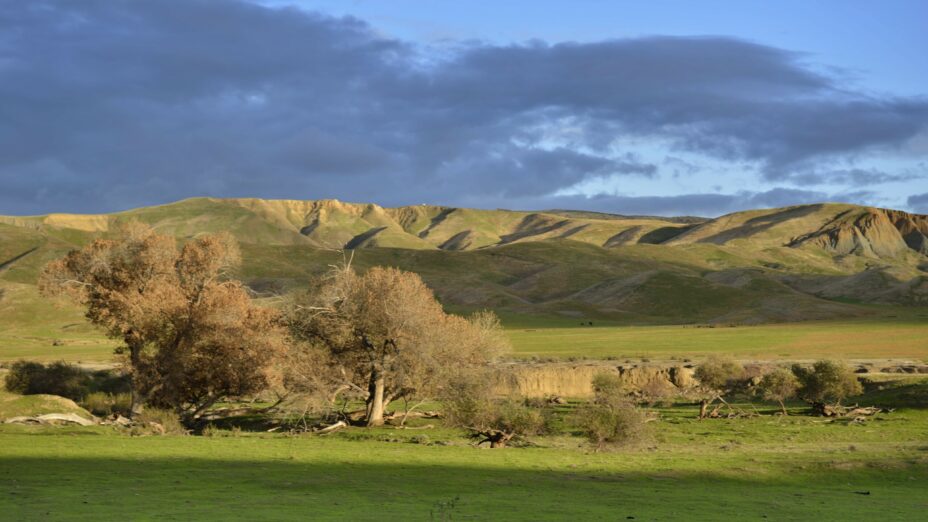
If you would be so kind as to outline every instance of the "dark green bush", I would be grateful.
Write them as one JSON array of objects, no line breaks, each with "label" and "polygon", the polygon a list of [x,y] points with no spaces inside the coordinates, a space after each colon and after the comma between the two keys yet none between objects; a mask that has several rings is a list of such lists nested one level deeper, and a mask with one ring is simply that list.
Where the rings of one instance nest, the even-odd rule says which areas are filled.
[{"label": "dark green bush", "polygon": [[50,394],[69,398],[73,400],[79,399],[87,389],[89,380],[87,375],[77,367],[61,361],[45,365],[40,363],[27,361],[19,361],[14,363],[5,378],[5,386],[8,391],[24,395],[39,394]]},{"label": "dark green bush", "polygon": [[843,362],[827,360],[820,360],[813,364],[811,369],[797,365],[793,366],[792,371],[798,379],[801,386],[798,393],[801,398],[813,404],[837,404],[845,398],[862,393],[862,387],[857,377],[849,367]]},{"label": "dark green bush", "polygon": [[65,397],[79,402],[89,395],[99,392],[116,396],[130,391],[129,376],[105,370],[88,372],[76,366],[62,361],[46,364],[29,361],[18,361],[13,364],[4,379],[4,386],[8,391],[24,395],[47,394]]}]

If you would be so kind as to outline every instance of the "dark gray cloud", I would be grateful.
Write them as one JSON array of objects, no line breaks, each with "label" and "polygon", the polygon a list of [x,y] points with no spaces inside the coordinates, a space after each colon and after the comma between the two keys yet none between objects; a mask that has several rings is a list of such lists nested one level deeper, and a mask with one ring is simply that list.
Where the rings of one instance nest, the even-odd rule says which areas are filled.
[{"label": "dark gray cloud", "polygon": [[928,100],[861,94],[804,64],[803,55],[726,37],[654,37],[585,44],[536,42],[508,46],[468,43],[442,49],[426,48],[378,34],[362,21],[230,1],[190,0],[128,1],[86,0],[79,2],[5,2],[0,19],[0,213],[111,210],[199,195],[304,198],[334,197],[387,204],[487,202],[546,196],[584,181],[610,176],[655,177],[661,168],[613,146],[620,136],[662,140],[680,148],[725,160],[756,162],[767,179],[804,183],[795,172],[816,173],[817,179],[864,180],[873,173],[828,174],[827,161],[877,148],[898,146],[927,128]]},{"label": "dark gray cloud", "polygon": [[908,197],[907,202],[910,209],[915,212],[924,213],[928,214],[928,193],[923,193],[921,194],[913,195]]}]

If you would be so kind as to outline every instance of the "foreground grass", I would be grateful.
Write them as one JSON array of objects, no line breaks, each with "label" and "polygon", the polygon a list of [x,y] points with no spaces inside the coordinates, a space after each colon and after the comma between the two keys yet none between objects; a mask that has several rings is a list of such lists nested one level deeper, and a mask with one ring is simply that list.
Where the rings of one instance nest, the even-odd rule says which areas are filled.
[{"label": "foreground grass", "polygon": [[[617,520],[622,519],[653,520],[918,520],[928,508],[928,411],[925,407],[924,382],[911,381],[876,393],[871,399],[911,405],[892,413],[879,415],[862,425],[797,415],[783,418],[769,414],[775,409],[761,407],[761,417],[696,421],[694,405],[659,407],[652,437],[640,446],[596,453],[566,426],[556,429],[555,436],[536,437],[532,447],[483,450],[469,446],[460,431],[443,428],[431,430],[353,429],[328,436],[294,436],[226,431],[224,437],[167,436],[130,438],[107,427],[59,428],[0,425],[0,518],[12,520],[332,520]],[[804,409],[795,404],[792,414]]]},{"label": "foreground grass", "polygon": [[926,452],[913,447],[862,446],[850,454],[845,448],[757,446],[746,449],[706,451],[678,448],[593,454],[571,449],[516,449],[485,451],[467,448],[314,438],[240,438],[162,437],[136,438],[108,435],[32,435],[7,433],[0,435],[0,509],[9,520],[50,520],[161,519],[165,520],[334,519],[449,519],[511,520],[568,519],[673,519],[704,520],[733,519],[818,520],[915,520],[928,508]]}]

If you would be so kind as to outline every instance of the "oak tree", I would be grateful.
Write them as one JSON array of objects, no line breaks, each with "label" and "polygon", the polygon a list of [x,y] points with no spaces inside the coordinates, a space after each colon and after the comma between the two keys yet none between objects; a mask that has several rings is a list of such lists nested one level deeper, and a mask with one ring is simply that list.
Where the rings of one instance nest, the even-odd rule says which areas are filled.
[{"label": "oak tree", "polygon": [[383,425],[385,409],[391,402],[400,398],[427,398],[435,395],[451,374],[469,367],[484,365],[509,347],[496,318],[490,313],[477,314],[469,319],[445,313],[432,292],[417,274],[393,268],[375,267],[360,275],[347,263],[336,268],[314,288],[296,299],[290,314],[290,322],[294,337],[304,341],[302,349],[316,352],[305,359],[319,365],[317,372],[325,372],[335,393],[352,390],[360,395],[366,403],[364,421],[367,426]]},{"label": "oak tree", "polygon": [[144,403],[175,409],[190,424],[208,408],[224,397],[258,392],[268,385],[270,362],[285,349],[286,335],[277,311],[255,306],[241,283],[230,278],[229,273],[239,262],[239,251],[234,239],[228,234],[206,235],[192,239],[179,248],[174,238],[157,233],[149,226],[133,222],[120,227],[114,238],[97,240],[46,265],[40,278],[40,290],[47,296],[64,295],[85,307],[88,320],[106,330],[107,335],[124,343],[125,362],[132,381],[132,412],[137,415]]}]

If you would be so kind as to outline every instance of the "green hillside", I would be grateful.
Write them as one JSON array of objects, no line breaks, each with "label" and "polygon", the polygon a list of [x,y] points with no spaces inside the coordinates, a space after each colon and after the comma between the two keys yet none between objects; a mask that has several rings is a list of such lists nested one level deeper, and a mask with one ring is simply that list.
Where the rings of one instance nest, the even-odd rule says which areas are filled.
[{"label": "green hillside", "polygon": [[244,259],[239,275],[261,296],[276,296],[300,288],[351,249],[356,268],[388,264],[420,273],[450,311],[494,308],[509,324],[545,324],[578,326],[581,322],[616,325],[704,324],[739,325],[884,317],[928,307],[928,216],[841,204],[824,204],[742,212],[714,219],[626,216],[572,211],[526,212],[421,206],[395,208],[337,202],[199,198],[107,215],[56,215],[0,218],[0,341],[9,359],[16,350],[29,351],[59,339],[58,351],[71,359],[111,347],[84,324],[79,309],[39,299],[34,283],[43,264],[97,237],[109,235],[119,221],[140,220],[182,240],[205,232],[228,231],[240,240]]}]

